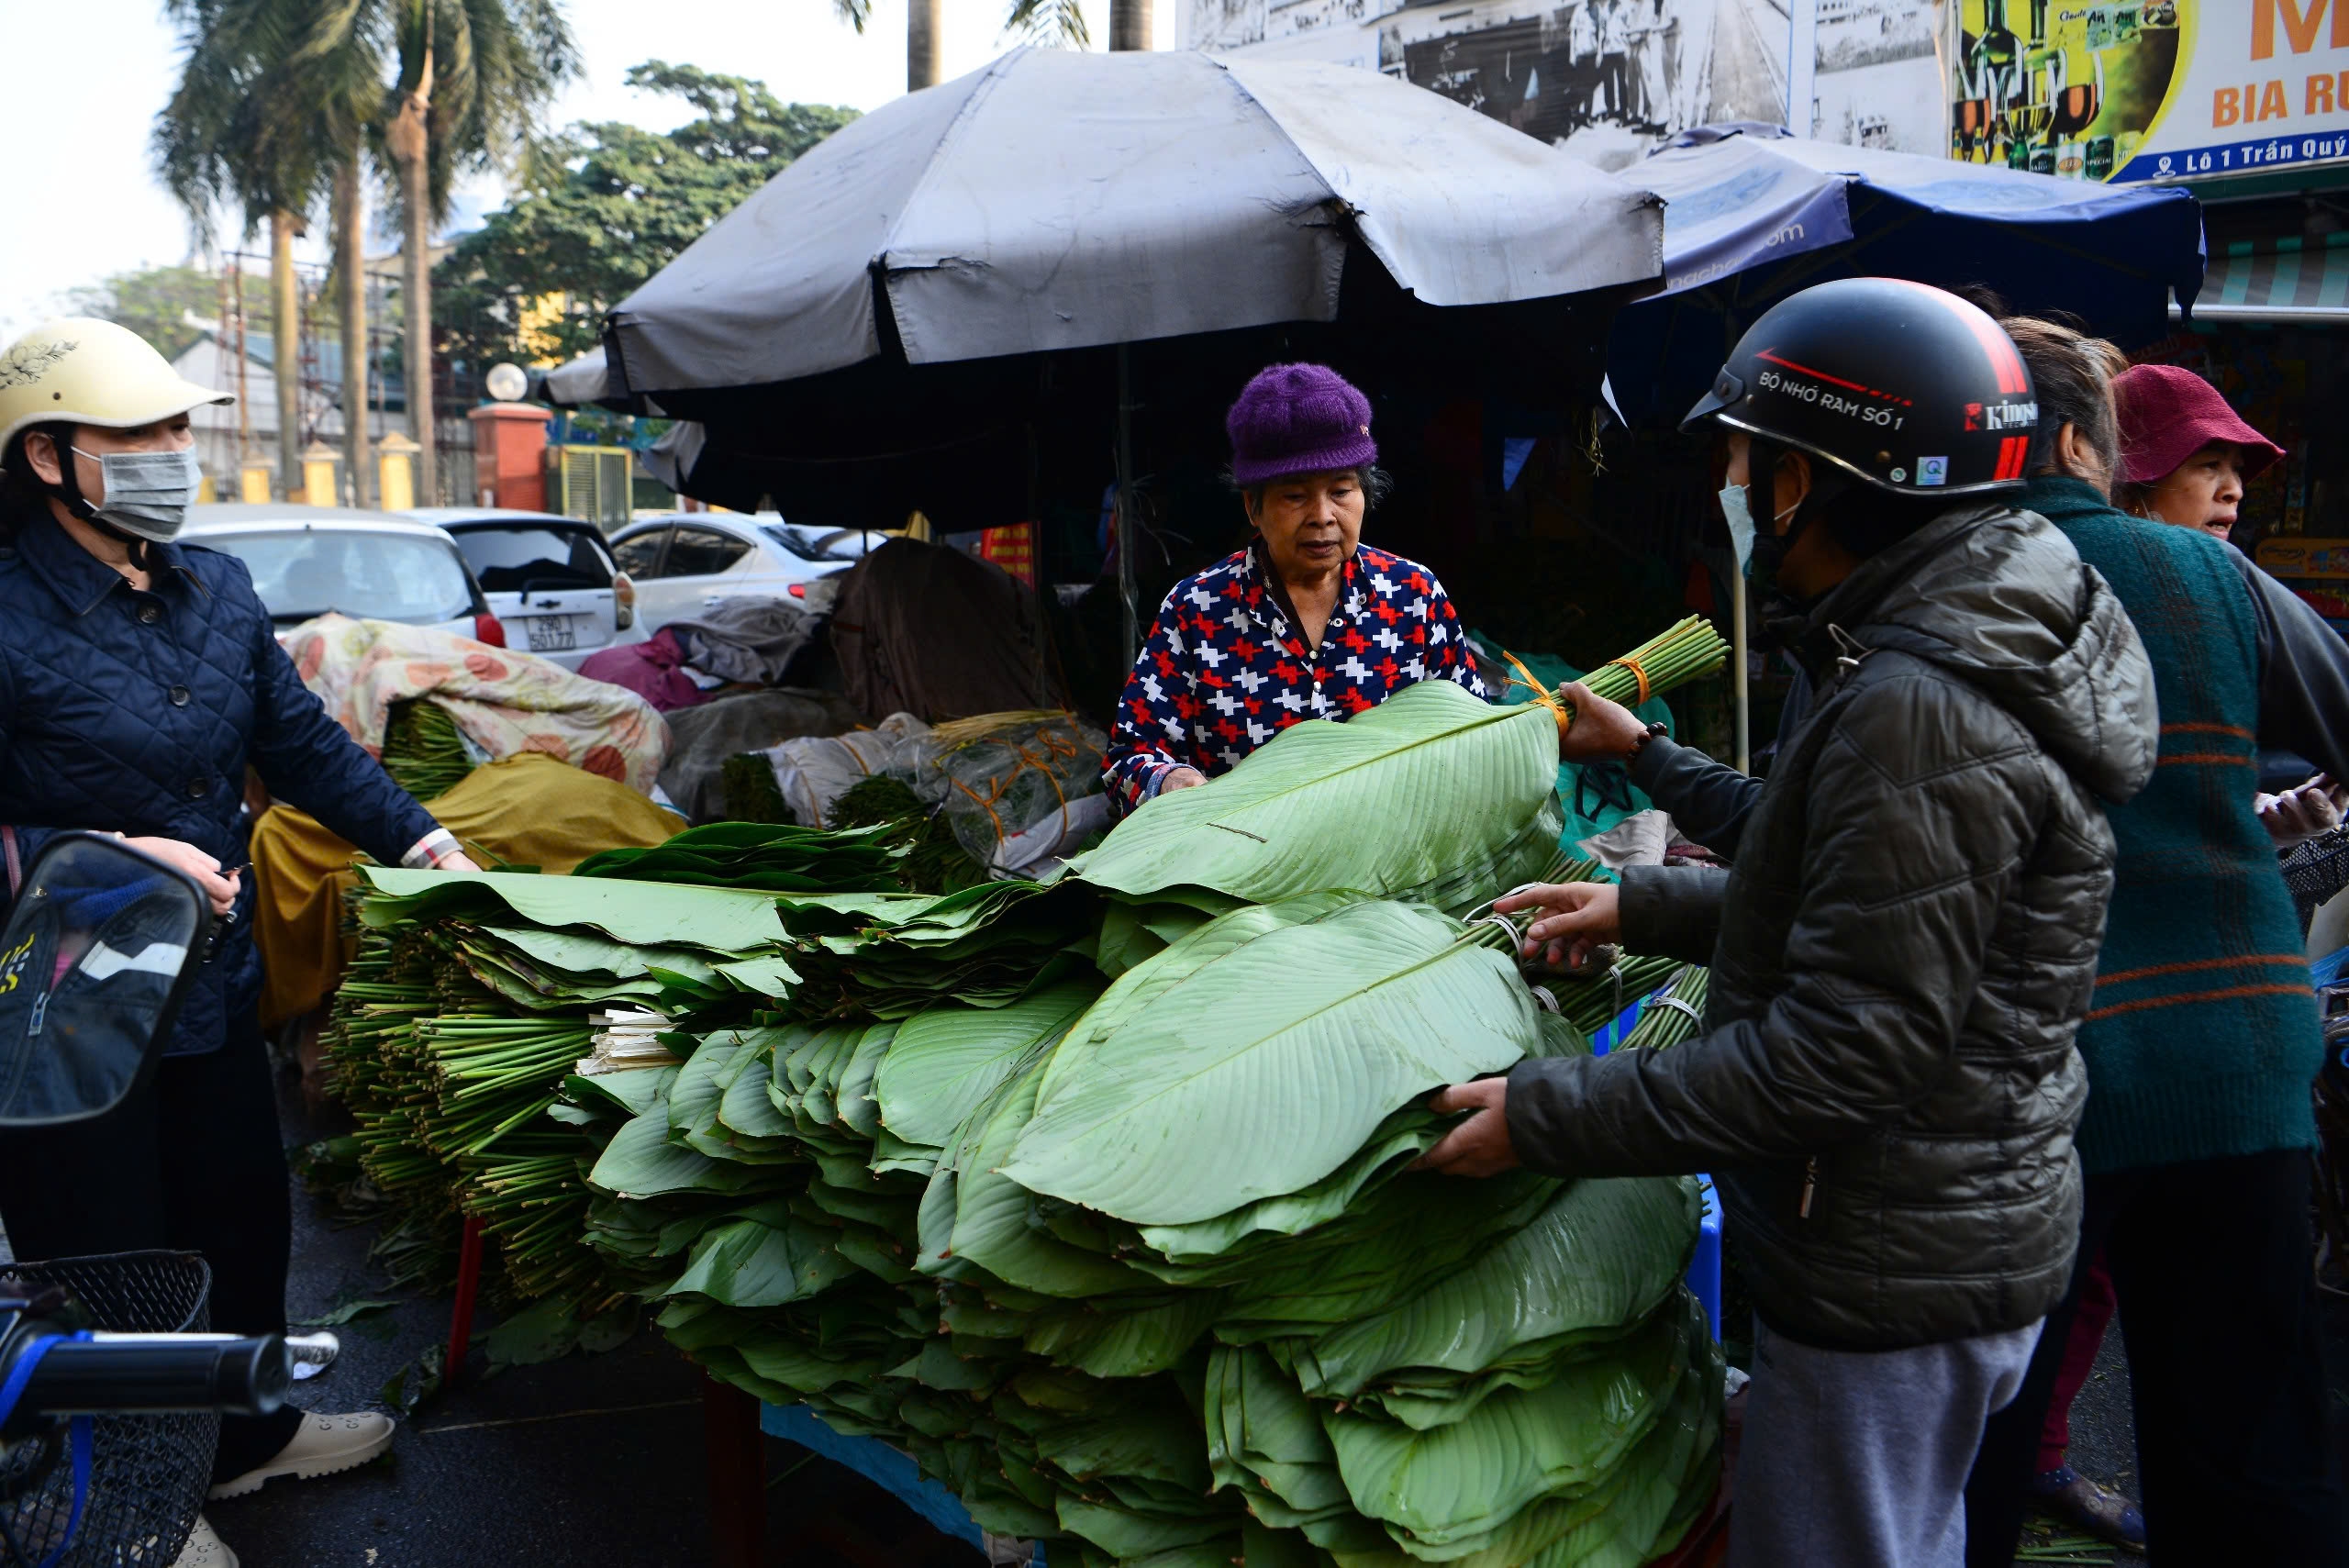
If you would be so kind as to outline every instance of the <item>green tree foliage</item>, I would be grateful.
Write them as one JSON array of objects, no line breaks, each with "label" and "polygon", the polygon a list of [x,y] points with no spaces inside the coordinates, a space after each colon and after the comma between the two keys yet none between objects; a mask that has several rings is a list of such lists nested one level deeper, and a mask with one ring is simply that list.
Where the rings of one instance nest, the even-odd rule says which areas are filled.
[{"label": "green tree foliage", "polygon": [[435,272],[446,353],[478,362],[561,361],[596,346],[605,313],[797,156],[856,117],[852,109],[782,103],[760,82],[651,60],[629,71],[629,85],[684,99],[700,117],[665,134],[618,122],[579,123],[531,164],[513,201],[460,243]]},{"label": "green tree foliage", "polygon": [[[169,359],[174,359],[203,338],[203,328],[188,322],[190,315],[209,322],[220,315],[220,276],[216,271],[183,266],[147,268],[113,274],[69,292],[62,302],[64,313],[108,320],[134,331]],[[258,307],[261,284],[255,282],[253,305]]]}]

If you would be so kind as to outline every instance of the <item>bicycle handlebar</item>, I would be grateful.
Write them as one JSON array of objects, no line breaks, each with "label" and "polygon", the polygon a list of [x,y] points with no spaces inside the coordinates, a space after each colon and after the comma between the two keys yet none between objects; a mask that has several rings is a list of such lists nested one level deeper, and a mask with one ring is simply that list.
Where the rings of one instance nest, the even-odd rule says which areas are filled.
[{"label": "bicycle handlebar", "polygon": [[283,1335],[241,1338],[200,1334],[111,1335],[52,1344],[31,1374],[18,1403],[18,1411],[57,1416],[89,1414],[151,1414],[215,1410],[228,1415],[267,1416],[281,1407],[291,1379]]}]

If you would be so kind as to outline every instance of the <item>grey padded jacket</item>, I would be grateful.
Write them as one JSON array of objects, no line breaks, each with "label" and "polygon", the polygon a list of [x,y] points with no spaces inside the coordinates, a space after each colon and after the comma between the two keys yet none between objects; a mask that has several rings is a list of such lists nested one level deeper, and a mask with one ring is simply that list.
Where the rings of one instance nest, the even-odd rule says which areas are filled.
[{"label": "grey padded jacket", "polygon": [[2152,672],[2132,625],[2107,584],[2045,519],[2000,506],[1949,512],[1873,558],[1784,633],[1820,685],[1813,711],[1785,747],[1744,828],[1734,869],[1631,868],[1620,893],[1624,946],[1712,964],[1705,1031],[1676,1049],[1526,1062],[1510,1073],[1507,1115],[1519,1156],[1535,1169],[1580,1176],[1713,1171],[1756,1308],[1776,1333],[1822,1348],[1897,1349],[2015,1329],[2042,1318],[2065,1291],[2077,1230],[2080,1178],[2071,1142],[2087,1088],[2072,1040],[2090,995],[2112,878],[2114,843],[2098,800],[2125,801],[2152,776],[2159,732]]}]

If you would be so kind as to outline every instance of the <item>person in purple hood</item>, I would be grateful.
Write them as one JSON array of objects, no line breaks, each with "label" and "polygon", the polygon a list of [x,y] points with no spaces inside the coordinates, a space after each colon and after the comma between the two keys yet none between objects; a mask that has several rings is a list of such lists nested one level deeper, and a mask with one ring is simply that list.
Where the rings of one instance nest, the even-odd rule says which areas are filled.
[{"label": "person in purple hood", "polygon": [[1364,519],[1388,487],[1376,462],[1369,399],[1328,366],[1297,363],[1269,366],[1250,381],[1226,417],[1232,450],[1230,474],[1255,535],[1242,550],[1176,584],[1163,601],[1122,695],[1105,762],[1105,784],[1114,809],[1123,816],[1163,791],[1192,787],[1229,770],[1284,729],[1309,717],[1343,721],[1422,680],[1445,679],[1485,695],[1456,613],[1433,573],[1422,565],[1361,542]]}]

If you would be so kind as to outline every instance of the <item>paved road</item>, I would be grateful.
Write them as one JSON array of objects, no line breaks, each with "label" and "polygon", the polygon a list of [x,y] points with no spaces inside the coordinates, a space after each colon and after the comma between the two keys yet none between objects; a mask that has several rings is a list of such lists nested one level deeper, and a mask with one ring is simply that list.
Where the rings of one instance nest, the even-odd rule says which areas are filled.
[{"label": "paved road", "polygon": [[[405,1429],[386,1459],[337,1477],[273,1484],[250,1497],[212,1506],[212,1523],[249,1568],[691,1568],[711,1562],[700,1375],[650,1331],[612,1353],[511,1370],[433,1401]],[[771,1561],[798,1568],[977,1568],[977,1551],[939,1536],[886,1494],[849,1472],[788,1443],[764,1439]],[[370,1406],[384,1380],[448,1332],[447,1303],[417,1300],[342,1328],[343,1356],[325,1377],[296,1385],[296,1402],[319,1410]],[[365,1260],[370,1231],[331,1229],[297,1190],[290,1313],[314,1317],[346,1302],[396,1296]],[[289,1143],[321,1135],[290,1091],[283,1110]]]}]

